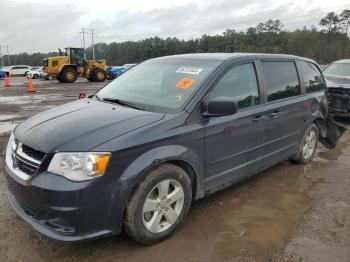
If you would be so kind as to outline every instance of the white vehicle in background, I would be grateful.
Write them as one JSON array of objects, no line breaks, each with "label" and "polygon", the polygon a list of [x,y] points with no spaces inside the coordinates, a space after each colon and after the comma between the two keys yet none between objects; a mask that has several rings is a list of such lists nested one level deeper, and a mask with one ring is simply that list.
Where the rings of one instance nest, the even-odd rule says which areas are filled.
[{"label": "white vehicle in background", "polygon": [[26,74],[26,76],[32,78],[32,79],[36,79],[43,78],[44,77],[46,73],[42,71],[43,67],[37,67],[37,68],[33,70],[33,67],[32,70],[28,71]]},{"label": "white vehicle in background", "polygon": [[22,65],[16,65],[12,66],[8,66],[3,68],[2,71],[10,73],[12,75],[20,75],[25,76],[27,72],[28,72],[32,69],[31,68],[30,66]]}]

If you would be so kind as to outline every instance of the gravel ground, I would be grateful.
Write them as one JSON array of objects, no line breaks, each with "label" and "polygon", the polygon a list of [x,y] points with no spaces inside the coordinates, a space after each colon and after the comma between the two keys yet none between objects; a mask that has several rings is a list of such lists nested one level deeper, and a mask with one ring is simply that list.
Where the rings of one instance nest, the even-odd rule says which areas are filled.
[{"label": "gravel ground", "polygon": [[[246,181],[194,203],[183,228],[168,240],[157,245],[146,247],[137,245],[124,234],[84,243],[64,243],[47,238],[36,232],[32,228],[19,218],[9,205],[5,178],[0,171],[0,247],[1,261],[46,261],[50,260],[65,261],[229,261],[349,261],[350,255],[350,187],[350,132],[346,132],[335,150],[328,151],[320,146],[314,161],[307,165],[294,165],[285,161],[265,171]],[[25,79],[17,78],[15,86],[6,91],[0,80],[0,152],[7,144],[9,125],[16,125],[35,113],[77,99],[79,92],[93,93],[101,88],[105,83],[90,83],[83,80],[73,84],[60,84],[55,81],[46,81],[38,80],[34,82],[37,92],[33,94],[26,93]],[[2,170],[2,154],[0,153],[0,170]]]}]

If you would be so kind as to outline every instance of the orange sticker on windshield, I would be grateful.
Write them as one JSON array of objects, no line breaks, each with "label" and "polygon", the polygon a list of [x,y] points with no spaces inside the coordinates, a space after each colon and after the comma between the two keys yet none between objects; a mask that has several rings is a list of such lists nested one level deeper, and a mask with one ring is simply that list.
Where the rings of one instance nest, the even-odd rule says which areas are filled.
[{"label": "orange sticker on windshield", "polygon": [[185,89],[186,90],[192,86],[195,81],[194,79],[190,78],[183,78],[181,79],[177,82],[176,87],[177,88]]}]

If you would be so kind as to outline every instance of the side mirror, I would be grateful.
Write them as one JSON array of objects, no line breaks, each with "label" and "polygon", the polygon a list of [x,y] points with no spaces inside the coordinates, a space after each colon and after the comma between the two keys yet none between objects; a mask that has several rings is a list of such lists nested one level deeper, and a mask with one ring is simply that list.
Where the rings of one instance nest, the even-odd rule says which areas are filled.
[{"label": "side mirror", "polygon": [[238,108],[237,103],[231,98],[233,97],[217,97],[210,100],[207,105],[207,111],[205,114],[208,116],[220,116],[231,115],[235,114],[238,110]]}]

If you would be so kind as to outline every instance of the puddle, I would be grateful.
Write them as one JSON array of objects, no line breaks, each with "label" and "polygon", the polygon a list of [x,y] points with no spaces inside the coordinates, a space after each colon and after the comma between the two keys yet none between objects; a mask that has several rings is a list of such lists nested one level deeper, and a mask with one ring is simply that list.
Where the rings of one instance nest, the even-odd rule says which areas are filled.
[{"label": "puddle", "polygon": [[317,161],[321,161],[325,162],[335,160],[337,160],[339,156],[340,156],[343,154],[343,150],[347,145],[347,143],[343,141],[338,141],[337,143],[337,147],[331,150],[327,150],[327,149],[321,146],[319,148],[317,151],[317,153],[315,159]]},{"label": "puddle", "polygon": [[0,103],[3,104],[25,104],[30,102],[30,96],[7,96],[9,97],[0,96]]},{"label": "puddle", "polygon": [[22,116],[19,115],[0,115],[0,121],[5,121],[13,119],[20,117]]},{"label": "puddle", "polygon": [[308,188],[312,185],[311,181],[305,180],[304,174],[313,168],[311,164],[307,167],[290,165],[288,162],[284,162],[258,175],[254,178],[222,193],[212,196],[210,200],[203,200],[195,209],[203,207],[202,214],[195,214],[199,211],[195,210],[192,215],[196,216],[205,220],[205,225],[201,227],[209,242],[211,242],[213,254],[218,260],[224,260],[235,257],[254,257],[256,261],[265,261],[274,254],[270,253],[274,251],[282,250],[288,241],[293,230],[298,223],[302,216],[308,209],[310,200],[307,193]]},{"label": "puddle", "polygon": [[20,105],[23,104],[38,103],[51,101],[56,100],[65,100],[70,98],[66,98],[61,95],[52,95],[54,94],[48,95],[37,94],[33,93],[35,94],[24,96],[0,96],[0,104],[16,105],[16,104]]}]

